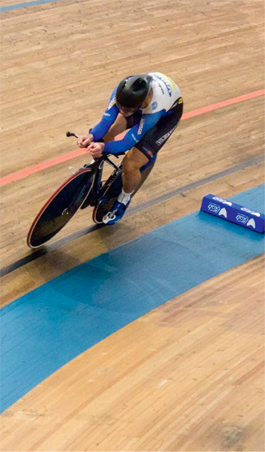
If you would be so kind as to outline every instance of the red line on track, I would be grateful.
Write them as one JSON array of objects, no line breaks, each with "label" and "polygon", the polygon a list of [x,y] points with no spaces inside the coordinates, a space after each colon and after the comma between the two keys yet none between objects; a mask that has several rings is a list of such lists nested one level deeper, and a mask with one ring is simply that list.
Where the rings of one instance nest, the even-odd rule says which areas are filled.
[{"label": "red line on track", "polygon": [[[85,149],[79,149],[77,150],[57,157],[43,163],[38,164],[19,171],[3,177],[0,180],[0,186],[2,186],[18,180],[28,176],[42,170],[56,165],[72,159],[87,153]],[[189,112],[183,114],[182,119],[186,119],[206,113],[225,107],[261,96],[265,94],[265,89],[260,90],[240,96],[220,102]]]},{"label": "red line on track", "polygon": [[199,115],[215,110],[235,104],[241,102],[252,99],[258,97],[259,97],[265,94],[265,89],[264,89],[257,91],[230,99],[201,108],[187,113],[183,115],[182,119],[186,119]]}]

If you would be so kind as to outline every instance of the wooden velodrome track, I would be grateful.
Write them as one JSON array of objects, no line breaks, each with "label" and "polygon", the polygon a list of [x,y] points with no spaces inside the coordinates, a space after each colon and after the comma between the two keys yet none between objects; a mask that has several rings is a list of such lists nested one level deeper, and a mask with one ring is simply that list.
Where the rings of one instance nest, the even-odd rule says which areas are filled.
[{"label": "wooden velodrome track", "polygon": [[[202,197],[209,192],[227,198],[264,183],[264,105],[264,42],[264,0],[167,0],[163,1],[115,0],[60,0],[1,11],[1,121],[2,143],[1,176],[4,183],[1,196],[1,300],[2,307],[74,267],[169,222],[199,210]],[[264,451],[264,357],[263,344],[264,322],[264,257],[259,256],[188,291],[133,322],[71,361],[19,400],[1,415],[1,450],[77,450],[128,450],[215,451],[219,450]],[[85,154],[64,162],[64,156],[77,148],[75,142],[65,138],[67,129],[83,134],[100,119],[114,85],[126,75],[156,70],[171,76],[181,88],[185,104],[185,113],[196,112],[195,116],[186,116],[161,152],[152,174],[132,203],[132,209],[120,224],[112,228],[93,229],[90,210],[81,211],[60,234],[47,245],[47,253],[37,255],[26,247],[26,234],[38,210],[54,190],[73,172],[89,160]],[[35,166],[61,156],[61,161],[46,168]],[[19,0],[2,0],[1,7],[17,5]],[[34,171],[26,177],[23,171],[32,167]],[[215,105],[209,112],[200,109]]]}]

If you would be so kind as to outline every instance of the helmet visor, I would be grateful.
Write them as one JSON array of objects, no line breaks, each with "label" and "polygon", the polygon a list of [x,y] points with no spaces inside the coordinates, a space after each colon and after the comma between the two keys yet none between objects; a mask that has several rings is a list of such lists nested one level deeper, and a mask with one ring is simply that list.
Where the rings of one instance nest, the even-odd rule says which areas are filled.
[{"label": "helmet visor", "polygon": [[141,107],[132,108],[124,107],[117,102],[116,103],[116,104],[120,110],[122,112],[126,114],[132,114],[136,112]]}]

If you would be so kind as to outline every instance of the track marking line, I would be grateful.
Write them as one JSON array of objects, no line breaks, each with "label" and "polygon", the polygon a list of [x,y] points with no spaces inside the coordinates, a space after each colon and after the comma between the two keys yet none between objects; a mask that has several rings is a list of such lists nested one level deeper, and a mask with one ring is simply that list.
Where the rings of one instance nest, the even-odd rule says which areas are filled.
[{"label": "track marking line", "polygon": [[[45,162],[32,166],[11,174],[3,177],[0,180],[0,187],[16,181],[43,170],[65,162],[87,153],[86,149],[78,149],[71,152],[54,158]],[[265,94],[265,89],[257,91],[240,96],[220,102],[209,105],[183,114],[181,120],[189,119],[189,118],[197,116],[232,105],[261,96]]]}]

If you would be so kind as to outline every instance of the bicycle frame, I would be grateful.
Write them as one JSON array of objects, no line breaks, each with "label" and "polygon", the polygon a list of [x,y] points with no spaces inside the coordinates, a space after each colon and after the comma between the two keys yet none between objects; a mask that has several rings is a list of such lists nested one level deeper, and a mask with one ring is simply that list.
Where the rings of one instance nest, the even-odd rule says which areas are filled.
[{"label": "bicycle frame", "polygon": [[[95,206],[100,197],[102,183],[101,185],[102,174],[105,161],[110,165],[116,170],[119,170],[119,167],[112,162],[107,155],[103,154],[101,157],[94,159],[88,164],[82,168],[87,168],[91,167],[91,171],[95,171],[93,183],[90,193],[88,195],[87,199],[85,199],[81,207],[81,209],[89,205],[91,206]],[[67,137],[72,137],[79,138],[76,134],[68,131],[66,134]],[[118,159],[118,155],[124,155],[126,152],[122,152],[114,156]]]},{"label": "bicycle frame", "polygon": [[[28,233],[27,239],[27,243],[30,248],[37,248],[45,243],[57,234],[69,221],[78,210],[90,206],[94,207],[92,218],[95,223],[101,224],[104,216],[112,206],[119,194],[122,188],[122,162],[117,165],[110,159],[108,155],[104,154],[101,157],[93,159],[90,163],[86,164],[65,181],[52,195],[38,213],[33,222]],[[137,192],[154,166],[156,156],[140,169],[142,176],[141,182],[133,193],[133,195]],[[105,162],[109,164],[114,170],[107,180],[102,182],[103,167]],[[75,134],[68,132],[66,136],[74,136],[78,138]],[[124,155],[125,151],[119,154]],[[114,156],[118,158],[118,154]]]},{"label": "bicycle frame", "polygon": [[[94,159],[88,164],[84,165],[84,168],[89,168],[94,172],[94,176],[91,189],[87,197],[82,204],[81,209],[83,209],[89,205],[93,207],[97,204],[98,201],[101,197],[102,179],[102,175],[105,161],[116,170],[114,171],[121,171],[121,167],[116,165],[107,155],[103,155],[96,159]],[[125,155],[123,153],[118,155]]]}]

